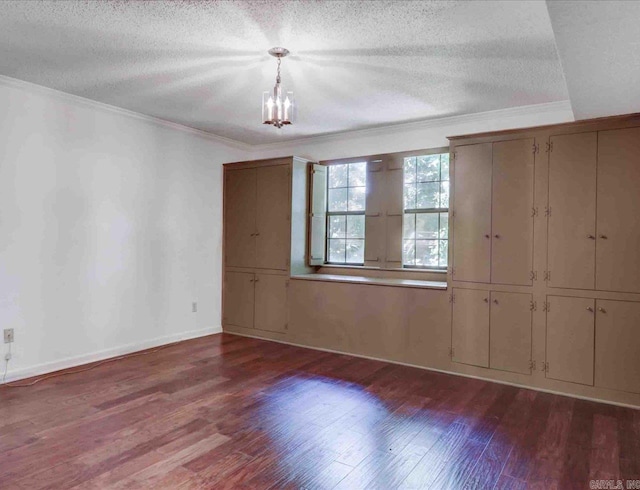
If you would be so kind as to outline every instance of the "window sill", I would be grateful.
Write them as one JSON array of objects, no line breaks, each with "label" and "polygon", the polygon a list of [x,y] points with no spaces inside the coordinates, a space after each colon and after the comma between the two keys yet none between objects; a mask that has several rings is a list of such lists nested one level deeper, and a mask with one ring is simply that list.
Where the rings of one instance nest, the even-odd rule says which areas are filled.
[{"label": "window sill", "polygon": [[417,288],[424,289],[447,290],[447,282],[388,278],[379,278],[360,276],[325,274],[301,274],[290,276],[295,280],[306,280],[328,282],[335,282],[384,286]]},{"label": "window sill", "polygon": [[389,268],[383,268],[371,266],[344,264],[336,264],[326,263],[318,267],[326,268],[347,269],[369,271],[367,270],[400,272],[419,273],[429,273],[447,275],[447,269],[434,269],[415,267]]}]

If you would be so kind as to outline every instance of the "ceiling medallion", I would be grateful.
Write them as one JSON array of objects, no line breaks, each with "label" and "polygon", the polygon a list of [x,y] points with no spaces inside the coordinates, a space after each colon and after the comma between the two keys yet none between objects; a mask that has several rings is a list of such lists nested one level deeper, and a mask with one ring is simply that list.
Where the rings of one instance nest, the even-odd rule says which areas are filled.
[{"label": "ceiling medallion", "polygon": [[277,73],[276,82],[272,92],[266,91],[263,93],[262,106],[262,114],[263,124],[269,124],[281,129],[285,125],[291,125],[293,121],[294,105],[293,91],[285,92],[284,99],[281,84],[280,67],[282,59],[290,53],[286,48],[278,47],[274,47],[267,52],[277,58]]}]

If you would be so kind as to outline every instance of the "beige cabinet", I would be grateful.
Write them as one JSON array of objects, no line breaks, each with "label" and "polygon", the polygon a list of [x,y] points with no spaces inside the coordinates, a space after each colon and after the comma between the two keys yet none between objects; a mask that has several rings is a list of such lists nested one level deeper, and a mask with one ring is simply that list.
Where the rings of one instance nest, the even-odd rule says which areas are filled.
[{"label": "beige cabinet", "polygon": [[490,309],[490,367],[494,369],[526,374],[531,374],[532,340],[532,298],[531,294],[492,291]]},{"label": "beige cabinet", "polygon": [[596,132],[552,136],[550,139],[551,149],[549,156],[549,185],[548,254],[549,286],[562,288],[593,289],[595,285],[596,223],[596,178],[598,137]]},{"label": "beige cabinet", "polygon": [[287,306],[288,288],[288,277],[279,275],[255,274],[255,329],[280,332],[287,330],[287,320],[288,310]]},{"label": "beige cabinet", "polygon": [[225,171],[225,201],[224,205],[225,215],[224,225],[225,229],[225,262],[227,266],[242,267],[250,268],[255,266],[256,260],[256,243],[255,239],[256,225],[257,172],[254,167],[249,169],[234,169]]},{"label": "beige cabinet", "polygon": [[533,240],[534,138],[498,142],[459,146],[455,148],[453,179],[453,276],[453,280],[514,285],[532,285]]},{"label": "beige cabinet", "polygon": [[547,296],[547,303],[546,370],[547,378],[593,386],[594,380],[594,345],[595,323],[595,299],[554,296]]},{"label": "beige cabinet", "polygon": [[288,276],[267,274],[227,271],[225,275],[224,302],[224,324],[256,329],[281,332],[287,329]]},{"label": "beige cabinet", "polygon": [[289,207],[290,173],[289,165],[276,165],[256,168],[256,194],[255,235],[256,259],[255,268],[287,270],[288,266],[290,231],[290,211]]},{"label": "beige cabinet", "polygon": [[224,294],[224,323],[246,328],[253,328],[254,324],[254,282],[255,278],[253,273],[237,272],[233,272],[227,271],[225,275]]},{"label": "beige cabinet", "polygon": [[489,282],[491,270],[491,199],[492,143],[456,146],[453,176],[454,195],[453,200],[453,253],[453,278],[460,281],[479,282]]},{"label": "beige cabinet", "polygon": [[490,314],[489,299],[490,293],[486,291],[458,288],[453,290],[452,337],[452,361],[461,363],[484,367],[489,367],[489,326]]},{"label": "beige cabinet", "polygon": [[289,207],[290,177],[289,164],[242,169],[230,169],[225,172],[225,265],[235,267],[286,270],[288,266],[290,231],[290,211]]},{"label": "beige cabinet", "polygon": [[640,303],[636,302],[605,300],[597,300],[596,324],[595,363],[595,386],[631,392],[640,393]]},{"label": "beige cabinet", "polygon": [[640,207],[640,127],[598,132],[597,206],[596,284],[596,289],[611,291],[640,292],[640,221],[638,214]]},{"label": "beige cabinet", "polygon": [[533,235],[533,211],[534,201],[533,197],[534,183],[534,138],[497,142],[493,144],[491,227],[492,238],[491,243],[491,282],[499,284],[520,285],[532,285]]}]

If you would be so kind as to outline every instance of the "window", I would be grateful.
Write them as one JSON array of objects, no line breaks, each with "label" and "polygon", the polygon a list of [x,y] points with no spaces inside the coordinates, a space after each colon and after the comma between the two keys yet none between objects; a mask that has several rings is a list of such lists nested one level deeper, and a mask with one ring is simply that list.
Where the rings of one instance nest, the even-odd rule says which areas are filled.
[{"label": "window", "polygon": [[327,263],[362,265],[364,261],[366,180],[366,161],[357,163],[337,164],[328,166],[327,190],[328,188],[327,210]]},{"label": "window", "polygon": [[443,269],[447,267],[448,253],[448,218],[449,196],[449,153],[408,157],[404,158],[403,170],[404,194],[403,247],[403,267],[413,267]]}]

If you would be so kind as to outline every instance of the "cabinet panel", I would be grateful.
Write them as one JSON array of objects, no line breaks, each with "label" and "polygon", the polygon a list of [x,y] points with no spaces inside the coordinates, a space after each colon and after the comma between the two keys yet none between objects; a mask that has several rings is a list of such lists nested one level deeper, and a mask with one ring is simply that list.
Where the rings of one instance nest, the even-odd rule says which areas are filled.
[{"label": "cabinet panel", "polygon": [[596,386],[625,391],[640,393],[640,303],[634,302],[597,300],[595,363],[596,368],[595,379]]},{"label": "cabinet panel", "polygon": [[226,272],[225,277],[224,300],[224,323],[252,329],[254,325],[254,273],[232,272]]},{"label": "cabinet panel", "polygon": [[499,142],[493,143],[492,198],[491,282],[501,284],[532,285],[531,277],[533,250],[533,219],[532,215],[534,182],[534,156],[533,152],[534,138]]},{"label": "cabinet panel", "polygon": [[273,269],[286,270],[288,265],[289,243],[290,239],[289,198],[289,165],[284,165],[261,167],[257,169],[256,231],[256,242],[257,254],[255,267]]},{"label": "cabinet panel", "polygon": [[480,144],[456,147],[454,164],[453,231],[453,264],[455,280],[477,282],[490,282],[491,234],[491,185],[492,163],[492,143]]},{"label": "cabinet panel", "polygon": [[547,338],[546,359],[548,366],[547,378],[589,385],[593,385],[594,379],[594,318],[595,300],[591,299],[548,296],[549,310],[547,314]]},{"label": "cabinet panel", "polygon": [[476,290],[462,289],[454,289],[453,315],[452,320],[452,344],[453,352],[452,361],[484,367],[489,367],[489,292]]},{"label": "cabinet panel", "polygon": [[640,128],[598,132],[597,209],[596,282],[596,288],[600,290],[640,292],[640,220],[637,213],[640,206]]},{"label": "cabinet panel", "polygon": [[256,274],[255,281],[255,329],[281,332],[285,331],[287,327],[287,309],[288,277],[279,275]]},{"label": "cabinet panel", "polygon": [[246,267],[254,267],[256,259],[256,241],[254,235],[256,228],[256,169],[242,169],[238,170],[229,170],[225,172],[225,253],[227,266]]},{"label": "cabinet panel", "polygon": [[549,204],[551,211],[548,221],[548,269],[551,273],[548,284],[552,287],[587,289],[593,289],[595,284],[596,222],[596,176],[597,132],[551,136],[552,150],[549,155]]},{"label": "cabinet panel", "polygon": [[532,319],[531,302],[533,297],[529,294],[500,292],[492,291],[491,296],[490,319],[490,368],[526,374],[531,374],[530,364],[532,351]]}]

